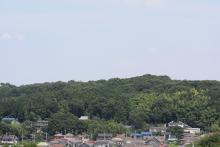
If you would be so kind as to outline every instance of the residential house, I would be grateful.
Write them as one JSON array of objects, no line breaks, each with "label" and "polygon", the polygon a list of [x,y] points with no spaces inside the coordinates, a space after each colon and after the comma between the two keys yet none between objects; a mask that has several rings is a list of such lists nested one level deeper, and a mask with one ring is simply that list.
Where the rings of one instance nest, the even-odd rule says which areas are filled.
[{"label": "residential house", "polygon": [[53,140],[55,141],[50,141],[49,143],[50,145],[48,146],[53,147],[65,147],[67,143],[67,142],[60,140]]},{"label": "residential house", "polygon": [[67,143],[69,143],[69,147],[79,147],[79,145],[83,143],[81,140],[71,140]]},{"label": "residential house", "polygon": [[182,146],[183,145],[187,145],[197,141],[201,138],[200,137],[198,134],[187,133],[184,133],[182,138],[181,141]]},{"label": "residential house", "polygon": [[[200,128],[193,128],[190,126],[180,121],[176,122],[173,121],[169,123],[168,124],[169,127],[173,127],[177,126],[183,128],[184,132],[183,138],[181,139],[181,143],[184,144],[190,143],[189,144],[197,140],[198,140],[198,136],[201,132],[200,133]],[[173,138],[169,136],[168,141],[176,141],[177,139],[173,137]]]},{"label": "residential house", "polygon": [[54,139],[60,139],[64,138],[64,135],[60,133],[54,135]]},{"label": "residential house", "polygon": [[185,133],[196,134],[200,134],[200,128],[185,128],[184,131]]},{"label": "residential house", "polygon": [[97,140],[111,140],[113,136],[113,134],[103,133],[99,133],[96,139]]},{"label": "residential house", "polygon": [[162,147],[163,146],[163,142],[159,141],[161,140],[155,137],[154,137],[152,138],[151,138],[146,141],[145,142],[146,147]]},{"label": "residential house", "polygon": [[142,139],[142,134],[140,133],[138,133],[134,132],[136,133],[131,133],[130,136],[135,139]]},{"label": "residential house", "polygon": [[118,134],[113,138],[112,139],[116,138],[117,139],[124,140],[127,136],[127,134]]},{"label": "residential house", "polygon": [[64,138],[68,139],[68,138],[72,139],[70,138],[74,138],[74,135],[70,133],[66,133],[68,134],[64,135]]},{"label": "residential house", "polygon": [[82,116],[78,119],[80,120],[84,120],[82,121],[89,120],[89,116]]},{"label": "residential house", "polygon": [[82,141],[74,138],[63,138],[61,139],[56,139],[52,141],[49,142],[50,146],[51,147],[78,147],[81,143],[82,145]]},{"label": "residential house", "polygon": [[141,132],[142,138],[143,139],[147,139],[149,137],[153,136],[152,132]]},{"label": "residential house", "polygon": [[2,144],[17,144],[18,140],[17,136],[13,135],[2,135],[4,136],[0,136],[0,140]]},{"label": "residential house", "polygon": [[169,134],[168,141],[170,142],[174,142],[178,141],[177,137],[173,135]]},{"label": "residential house", "polygon": [[98,140],[100,141],[96,141],[96,144],[95,142],[94,147],[112,147],[114,144],[114,142],[107,140]]},{"label": "residential house", "polygon": [[93,147],[94,146],[94,142],[85,142],[87,143],[83,143],[78,146],[79,147]]},{"label": "residential house", "polygon": [[123,140],[123,137],[118,136],[113,138],[112,139],[112,140],[114,143],[116,147],[120,147],[124,146],[125,142],[126,139],[124,138]]},{"label": "residential house", "polygon": [[116,142],[111,146],[114,147],[124,147],[125,145],[125,143],[123,142]]},{"label": "residential house", "polygon": [[168,127],[178,127],[176,126],[183,128],[190,128],[190,126],[180,121],[176,122],[174,121],[172,121],[168,123]]},{"label": "residential house", "polygon": [[124,147],[146,147],[145,142],[142,140],[130,139],[132,140],[127,140],[123,146]]},{"label": "residential house", "polygon": [[160,126],[162,127],[151,127],[149,128],[149,132],[151,132],[153,134],[159,134],[157,133],[161,134],[165,134],[166,132],[166,127],[164,126]]},{"label": "residential house", "polygon": [[135,139],[145,139],[153,135],[152,132],[143,132],[139,133],[134,133],[130,134],[131,137]]}]

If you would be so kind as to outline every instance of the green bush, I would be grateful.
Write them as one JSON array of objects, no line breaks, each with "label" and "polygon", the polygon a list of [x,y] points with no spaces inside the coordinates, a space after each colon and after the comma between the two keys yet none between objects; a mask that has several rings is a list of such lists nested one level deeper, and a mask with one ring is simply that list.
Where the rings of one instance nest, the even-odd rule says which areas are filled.
[{"label": "green bush", "polygon": [[196,146],[201,147],[219,147],[220,145],[220,132],[214,134],[213,135],[207,136],[201,139]]}]

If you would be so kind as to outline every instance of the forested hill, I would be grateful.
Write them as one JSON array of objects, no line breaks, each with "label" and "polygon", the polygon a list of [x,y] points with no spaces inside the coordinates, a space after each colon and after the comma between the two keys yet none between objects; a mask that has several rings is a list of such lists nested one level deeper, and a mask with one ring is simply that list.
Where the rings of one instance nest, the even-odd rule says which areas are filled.
[{"label": "forested hill", "polygon": [[69,112],[79,117],[83,115],[87,115],[94,119],[112,120],[126,124],[135,126],[137,128],[141,128],[148,124],[168,122],[174,120],[180,120],[196,127],[200,127],[204,129],[215,123],[219,123],[220,101],[220,82],[216,81],[186,81],[172,80],[166,76],[143,75],[138,77],[123,79],[116,78],[108,80],[103,80],[84,82],[79,82],[73,81],[37,84],[20,86],[19,87],[8,84],[1,84],[0,89],[0,117],[10,116],[18,118],[22,122],[26,120],[34,121],[38,119],[48,119],[55,113],[62,111]]}]

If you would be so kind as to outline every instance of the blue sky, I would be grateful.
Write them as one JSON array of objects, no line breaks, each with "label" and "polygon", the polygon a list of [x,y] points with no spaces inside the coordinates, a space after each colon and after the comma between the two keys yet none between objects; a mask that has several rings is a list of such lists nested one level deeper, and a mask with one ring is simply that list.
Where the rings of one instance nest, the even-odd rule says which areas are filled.
[{"label": "blue sky", "polygon": [[116,0],[37,0],[33,1],[27,0],[0,1],[0,82],[8,82],[16,85],[55,81],[79,80],[84,81],[102,79],[106,79],[116,77],[124,78],[146,74],[167,75],[174,79],[203,80],[220,80],[220,70],[218,66],[220,62],[220,1],[214,0]]}]

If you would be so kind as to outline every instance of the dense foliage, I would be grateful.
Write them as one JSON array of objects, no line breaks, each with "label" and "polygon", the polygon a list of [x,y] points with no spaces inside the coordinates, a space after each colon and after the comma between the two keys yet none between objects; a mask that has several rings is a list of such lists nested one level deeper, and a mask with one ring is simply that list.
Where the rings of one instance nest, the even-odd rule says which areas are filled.
[{"label": "dense foliage", "polygon": [[[37,84],[20,86],[16,86],[8,84],[1,84],[0,89],[0,117],[10,116],[18,118],[20,122],[33,121],[40,119],[49,120],[50,124],[54,124],[50,131],[52,132],[69,130],[76,132],[84,131],[86,125],[76,122],[77,118],[83,115],[87,115],[94,120],[100,123],[102,121],[107,120],[111,122],[116,122],[128,125],[132,125],[138,129],[146,127],[149,124],[162,123],[166,123],[173,120],[180,120],[194,127],[200,127],[203,129],[208,129],[213,124],[219,124],[220,100],[220,82],[216,81],[185,81],[172,80],[166,76],[159,76],[145,75],[143,76],[125,79],[114,78],[116,79],[82,82],[73,81]],[[95,131],[90,128],[89,130],[87,125],[87,131]],[[61,126],[62,123],[68,126]],[[56,126],[57,130],[53,130]]]},{"label": "dense foliage", "polygon": [[219,147],[220,145],[220,133],[214,133],[214,134],[207,136],[206,136],[199,141],[199,142],[194,145],[197,147]]}]

